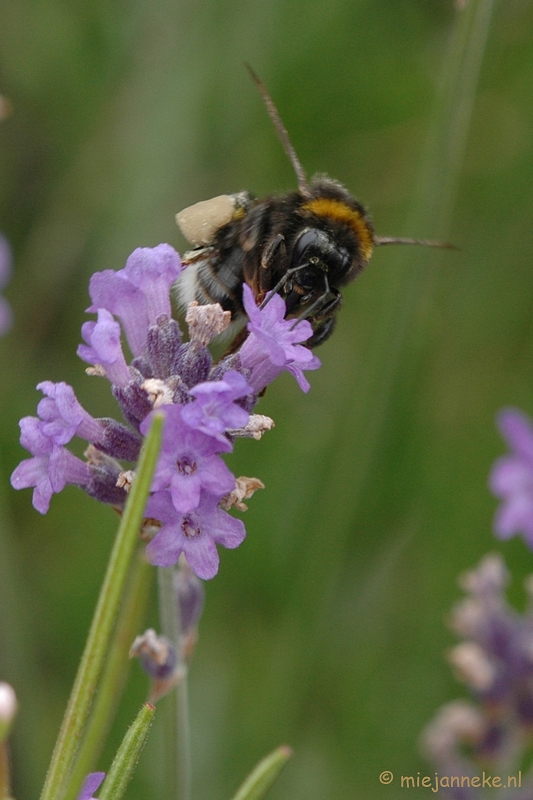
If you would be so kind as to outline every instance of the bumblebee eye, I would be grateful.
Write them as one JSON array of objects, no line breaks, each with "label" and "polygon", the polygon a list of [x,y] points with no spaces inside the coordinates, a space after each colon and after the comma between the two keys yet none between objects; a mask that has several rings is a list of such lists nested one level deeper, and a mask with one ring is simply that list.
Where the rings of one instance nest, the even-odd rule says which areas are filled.
[{"label": "bumblebee eye", "polygon": [[322,231],[315,229],[305,229],[295,242],[292,255],[292,264],[295,266],[307,259],[313,254],[320,254],[326,248],[331,246],[328,237]]},{"label": "bumblebee eye", "polygon": [[332,262],[330,266],[340,274],[347,273],[350,267],[352,259],[348,251],[344,247],[336,246],[329,255],[329,260]]},{"label": "bumblebee eye", "polygon": [[[297,266],[306,262],[314,264],[315,269],[320,268],[336,275],[343,275],[348,272],[351,264],[351,257],[347,249],[337,244],[324,231],[317,229],[305,229],[294,244],[292,255],[292,265]],[[299,277],[299,282],[303,282],[303,277]]]}]

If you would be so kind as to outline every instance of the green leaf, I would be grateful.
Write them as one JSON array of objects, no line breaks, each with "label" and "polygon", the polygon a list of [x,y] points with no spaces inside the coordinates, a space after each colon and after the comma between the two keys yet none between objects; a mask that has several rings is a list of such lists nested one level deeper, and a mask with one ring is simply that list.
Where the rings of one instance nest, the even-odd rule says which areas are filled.
[{"label": "green leaf", "polygon": [[234,796],[232,800],[259,800],[264,797],[279,775],[284,766],[292,755],[292,751],[290,747],[283,745],[276,749],[262,760],[257,765],[244,782]]},{"label": "green leaf", "polygon": [[121,800],[132,777],[152,724],[155,713],[155,706],[147,702],[141,709],[138,715],[126,734],[117,752],[100,793],[100,800]]}]

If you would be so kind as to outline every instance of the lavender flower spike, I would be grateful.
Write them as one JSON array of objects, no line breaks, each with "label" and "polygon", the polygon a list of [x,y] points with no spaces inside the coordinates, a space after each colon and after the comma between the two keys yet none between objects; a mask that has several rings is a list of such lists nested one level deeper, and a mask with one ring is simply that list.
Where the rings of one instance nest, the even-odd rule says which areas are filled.
[{"label": "lavender flower spike", "polygon": [[95,800],[93,795],[105,778],[105,772],[94,772],[87,775],[79,794],[76,800]]},{"label": "lavender flower spike", "polygon": [[491,491],[503,501],[496,514],[494,525],[496,534],[499,538],[506,539],[518,533],[523,535],[528,546],[533,550],[533,424],[529,417],[518,409],[509,408],[501,411],[498,416],[497,421],[500,432],[511,450],[511,453],[498,459],[493,466],[489,481]]},{"label": "lavender flower spike", "polygon": [[302,390],[306,392],[311,388],[309,383],[303,374],[303,370],[313,370],[320,367],[321,362],[309,349],[300,343],[307,341],[313,334],[311,324],[306,320],[285,319],[286,307],[282,298],[278,294],[273,295],[262,309],[257,307],[252,290],[244,283],[243,288],[243,301],[246,312],[250,320],[248,324],[249,335],[242,346],[239,354],[243,367],[251,370],[250,383],[255,392],[259,392],[285,370],[293,374]]}]

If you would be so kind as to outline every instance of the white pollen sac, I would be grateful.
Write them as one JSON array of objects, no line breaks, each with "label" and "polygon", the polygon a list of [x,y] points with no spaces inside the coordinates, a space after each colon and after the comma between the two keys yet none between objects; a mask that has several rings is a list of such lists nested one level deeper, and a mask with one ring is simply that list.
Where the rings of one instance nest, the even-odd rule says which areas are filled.
[{"label": "white pollen sac", "polygon": [[188,207],[176,214],[176,221],[182,233],[189,242],[196,247],[211,244],[218,230],[230,222],[234,218],[238,205],[236,198],[232,195],[221,195],[208,200],[199,202]]},{"label": "white pollen sac", "polygon": [[163,405],[173,403],[173,391],[163,380],[154,378],[148,378],[140,385],[147,393],[152,404],[155,409]]},{"label": "white pollen sac", "polygon": [[117,479],[116,483],[116,487],[123,488],[128,494],[131,489],[135,476],[135,471],[131,470],[127,470],[120,473]]}]

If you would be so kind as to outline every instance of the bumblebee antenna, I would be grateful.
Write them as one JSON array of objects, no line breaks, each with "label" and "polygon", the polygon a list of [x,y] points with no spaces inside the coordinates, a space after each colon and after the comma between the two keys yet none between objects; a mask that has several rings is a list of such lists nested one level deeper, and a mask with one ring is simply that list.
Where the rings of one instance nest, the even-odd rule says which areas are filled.
[{"label": "bumblebee antenna", "polygon": [[424,240],[401,237],[386,237],[374,236],[374,245],[377,246],[395,244],[417,245],[445,249],[457,250],[458,248],[452,244],[443,242],[428,240]]},{"label": "bumblebee antenna", "polygon": [[311,196],[309,186],[305,172],[301,164],[277,109],[266,87],[250,65],[247,62],[245,65],[252,79],[256,85],[260,93],[278,137],[282,144],[284,150],[290,160],[296,175],[300,192],[307,197]]}]

